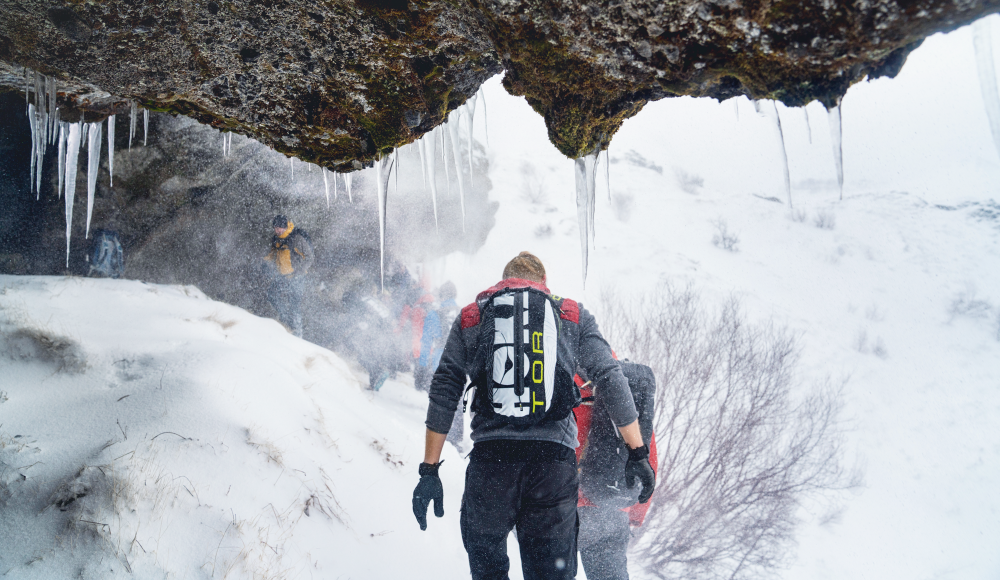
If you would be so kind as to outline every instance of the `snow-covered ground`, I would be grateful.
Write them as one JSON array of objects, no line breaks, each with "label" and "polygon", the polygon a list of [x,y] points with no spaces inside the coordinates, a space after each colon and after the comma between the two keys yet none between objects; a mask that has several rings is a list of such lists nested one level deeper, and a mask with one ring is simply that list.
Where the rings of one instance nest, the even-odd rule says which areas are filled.
[{"label": "snow-covered ground", "polygon": [[[504,263],[521,249],[536,252],[548,266],[550,287],[598,311],[601,290],[613,287],[625,295],[654,291],[663,279],[695,286],[710,304],[735,293],[755,320],[774,320],[801,333],[804,376],[844,378],[851,456],[866,467],[865,486],[844,499],[838,518],[806,511],[796,561],[784,578],[995,579],[1000,572],[1000,280],[1000,163],[983,112],[968,29],[930,38],[912,55],[898,78],[857,85],[843,100],[845,195],[840,202],[825,111],[809,106],[810,135],[803,112],[779,107],[789,155],[794,211],[785,202],[777,135],[751,104],[680,99],[655,103],[624,125],[611,146],[611,201],[599,167],[596,237],[586,288],[582,282],[572,166],[547,143],[542,120],[492,80],[486,85],[493,199],[500,203],[496,225],[476,256],[454,255],[427,266],[437,282],[454,280],[462,303],[496,281]],[[424,400],[402,375],[372,395],[363,372],[334,354],[290,336],[278,324],[206,298],[196,288],[65,278],[0,277],[0,391],[0,573],[12,578],[87,577],[465,578],[469,574],[457,525],[464,460],[448,445],[442,470],[447,514],[420,533],[411,513],[410,497],[422,455]],[[733,253],[711,243],[722,222],[739,241]],[[476,136],[484,141],[484,116],[476,114]],[[511,578],[521,577],[515,557]]]}]

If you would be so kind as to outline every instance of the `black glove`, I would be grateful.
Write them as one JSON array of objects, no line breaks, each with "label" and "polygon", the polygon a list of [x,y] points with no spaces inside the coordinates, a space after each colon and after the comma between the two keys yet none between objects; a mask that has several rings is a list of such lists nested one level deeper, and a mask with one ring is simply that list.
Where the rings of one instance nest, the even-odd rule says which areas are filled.
[{"label": "black glove", "polygon": [[435,464],[421,463],[419,467],[420,480],[413,493],[412,504],[414,514],[422,531],[427,529],[427,509],[430,502],[434,500],[434,513],[436,517],[443,517],[444,513],[443,500],[443,486],[438,474],[438,468],[444,461]]},{"label": "black glove", "polygon": [[641,448],[629,449],[629,457],[625,467],[625,479],[627,488],[631,489],[635,487],[635,479],[639,479],[642,485],[642,490],[638,499],[639,503],[644,503],[648,502],[653,493],[655,484],[655,474],[648,460],[649,452],[648,446],[644,445]]}]

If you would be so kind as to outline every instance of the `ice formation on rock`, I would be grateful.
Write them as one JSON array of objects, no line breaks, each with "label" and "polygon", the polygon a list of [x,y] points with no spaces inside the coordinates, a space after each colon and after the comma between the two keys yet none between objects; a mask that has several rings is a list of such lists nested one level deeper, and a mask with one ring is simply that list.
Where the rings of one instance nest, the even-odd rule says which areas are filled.
[{"label": "ice formation on rock", "polygon": [[143,115],[144,119],[143,123],[144,129],[144,141],[143,145],[146,146],[148,141],[149,114],[149,109],[143,109]]},{"label": "ice formation on rock", "polygon": [[446,126],[449,128],[449,139],[451,143],[454,163],[455,163],[456,179],[458,183],[463,232],[465,232],[466,224],[465,195],[464,182],[462,178],[463,165],[461,157],[461,148],[459,132],[459,114],[455,114]]},{"label": "ice formation on rock", "polygon": [[114,156],[114,137],[116,116],[111,114],[108,118],[108,149],[109,171],[109,185],[113,187]]},{"label": "ice formation on rock", "polygon": [[787,153],[785,145],[779,112],[775,101],[770,101],[771,107],[762,104],[761,101],[754,101],[755,110],[762,116],[768,118],[771,122],[777,133],[782,161],[783,167],[783,175],[786,194],[790,209],[792,206],[792,201],[790,185],[790,178]]},{"label": "ice formation on rock", "polygon": [[482,102],[484,119],[484,132],[486,137],[486,141],[487,147],[489,146],[488,133],[488,119],[485,94],[481,87],[478,92],[479,98]]},{"label": "ice formation on rock", "polygon": [[424,159],[426,167],[433,209],[436,230],[439,230],[437,203],[436,202],[437,195],[436,180],[436,131],[431,131],[424,135],[421,140],[421,144],[426,139],[425,147],[429,154]]},{"label": "ice formation on rock", "polygon": [[844,179],[843,164],[842,141],[842,121],[840,103],[828,110],[828,115],[834,159],[836,167],[838,183],[840,194],[840,199],[843,200],[843,187]]},{"label": "ice formation on rock", "polygon": [[129,142],[129,151],[131,148],[133,139],[135,135],[137,123],[137,116],[138,106],[135,101],[130,101],[130,119]]},{"label": "ice formation on rock", "polygon": [[474,187],[473,152],[473,144],[474,122],[475,112],[478,94],[470,96],[462,108],[467,124],[467,129],[468,149],[470,176],[470,188]]},{"label": "ice formation on rock", "polygon": [[810,119],[808,109],[808,107],[804,106],[800,108],[803,111],[808,134],[808,139],[810,146],[812,143],[812,136]]},{"label": "ice formation on rock", "polygon": [[347,173],[343,175],[346,190],[349,198],[349,202],[353,204],[352,191],[352,173]]},{"label": "ice formation on rock", "polygon": [[58,169],[58,188],[57,186],[58,197],[61,198],[63,194],[64,181],[65,177],[65,167],[68,130],[68,124],[60,121],[59,126],[58,149],[57,153]]},{"label": "ice formation on rock", "polygon": [[328,177],[328,173],[326,167],[322,167],[322,171],[324,186],[325,193],[327,206],[329,209],[330,205],[330,193]]},{"label": "ice formation on rock", "polygon": [[102,133],[102,122],[89,123],[88,136],[88,164],[87,187],[87,215],[85,233],[85,238],[89,238],[89,229],[91,222],[96,189],[96,183],[99,170],[99,165],[101,153]]},{"label": "ice formation on rock", "polygon": [[380,252],[380,264],[381,286],[384,292],[385,246],[386,218],[388,181],[393,166],[392,156],[387,155],[382,158],[375,161],[374,165],[375,171],[378,209]]},{"label": "ice formation on rock", "polygon": [[590,242],[594,237],[593,231],[594,225],[596,191],[595,176],[596,164],[598,152],[596,151],[590,154],[574,160],[575,172],[576,200],[578,223],[582,256],[582,273],[584,286],[587,278]]},{"label": "ice formation on rock", "polygon": [[69,124],[66,151],[64,203],[65,207],[67,252],[66,257],[66,267],[69,268],[69,258],[71,238],[72,216],[73,203],[75,198],[76,178],[78,167],[78,158],[83,127],[83,122]]}]

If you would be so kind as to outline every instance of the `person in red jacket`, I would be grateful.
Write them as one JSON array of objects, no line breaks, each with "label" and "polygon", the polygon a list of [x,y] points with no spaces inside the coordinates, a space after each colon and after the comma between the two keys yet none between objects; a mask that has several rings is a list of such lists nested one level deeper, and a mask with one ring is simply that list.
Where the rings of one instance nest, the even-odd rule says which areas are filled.
[{"label": "person in red jacket", "polygon": [[[576,450],[581,473],[581,483],[578,504],[579,529],[578,548],[588,580],[628,580],[627,553],[631,526],[641,526],[650,506],[650,502],[638,503],[638,496],[624,484],[627,453],[606,412],[595,400],[593,386],[578,375],[574,378],[580,387],[583,401],[574,411],[577,424],[579,445]],[[644,443],[649,447],[649,462],[655,474],[657,467],[655,437],[652,431],[652,415],[655,380],[650,368],[626,361],[621,363],[623,373],[628,380],[639,416],[639,424]]]}]

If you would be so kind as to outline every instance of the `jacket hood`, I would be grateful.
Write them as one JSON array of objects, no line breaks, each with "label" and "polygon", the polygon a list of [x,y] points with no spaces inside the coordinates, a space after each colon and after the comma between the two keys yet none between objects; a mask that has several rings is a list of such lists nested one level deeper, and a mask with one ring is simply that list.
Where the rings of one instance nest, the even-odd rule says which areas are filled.
[{"label": "jacket hood", "polygon": [[545,284],[525,279],[515,278],[508,278],[501,281],[492,287],[480,293],[476,298],[477,302],[494,294],[502,290],[510,288],[533,288],[545,292],[547,295],[551,293]]}]

